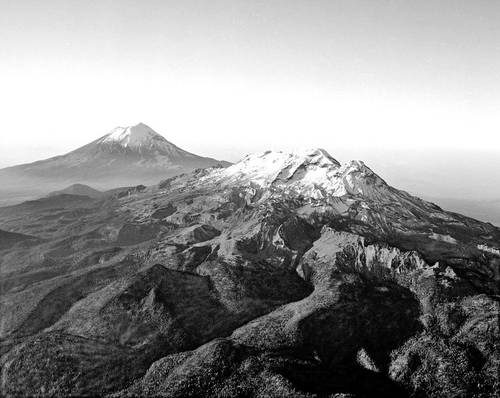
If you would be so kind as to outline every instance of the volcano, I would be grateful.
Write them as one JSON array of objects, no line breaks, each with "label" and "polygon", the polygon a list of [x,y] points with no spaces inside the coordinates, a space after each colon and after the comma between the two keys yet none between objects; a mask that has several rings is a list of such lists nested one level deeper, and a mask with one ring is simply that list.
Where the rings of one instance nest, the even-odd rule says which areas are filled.
[{"label": "volcano", "polygon": [[143,123],[134,126],[114,128],[111,132],[86,145],[66,154],[35,162],[6,168],[0,170],[0,190],[3,197],[7,197],[12,202],[29,199],[46,194],[51,191],[62,189],[75,183],[88,185],[102,190],[125,186],[156,183],[162,179],[194,170],[218,165],[226,167],[229,163],[191,153],[178,147]]}]

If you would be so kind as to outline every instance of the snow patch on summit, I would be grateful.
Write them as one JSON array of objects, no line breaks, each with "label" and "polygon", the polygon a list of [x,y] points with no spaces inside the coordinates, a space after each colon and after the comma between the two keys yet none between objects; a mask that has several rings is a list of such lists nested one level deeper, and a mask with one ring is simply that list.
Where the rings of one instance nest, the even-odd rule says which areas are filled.
[{"label": "snow patch on summit", "polygon": [[239,162],[223,170],[214,171],[208,178],[218,179],[220,183],[229,185],[233,184],[256,185],[262,188],[278,188],[286,192],[298,194],[315,199],[324,199],[330,197],[339,197],[347,195],[362,195],[369,198],[390,200],[392,195],[390,188],[387,184],[361,161],[352,161],[342,165],[323,149],[317,148],[297,151],[290,153],[278,151],[269,151],[248,155]]},{"label": "snow patch on summit", "polygon": [[223,171],[224,177],[239,180],[246,179],[262,186],[268,186],[274,183],[283,182],[292,182],[304,179],[312,179],[319,182],[328,180],[330,175],[341,165],[325,151],[321,149],[312,149],[304,151],[291,153],[276,151],[268,151],[261,153],[247,155],[243,160],[234,165],[229,167]]},{"label": "snow patch on summit", "polygon": [[483,244],[478,244],[477,247],[480,250],[488,252],[494,254],[498,256],[500,256],[500,250]]},{"label": "snow patch on summit", "polygon": [[167,140],[153,130],[148,126],[142,123],[138,124],[138,125],[126,127],[117,127],[110,132],[109,134],[102,139],[101,143],[118,143],[124,147],[131,147],[154,146],[158,141],[163,142],[167,142]]},{"label": "snow patch on summit", "polygon": [[97,141],[98,146],[104,147],[106,152],[112,151],[116,151],[120,152],[125,151],[134,152],[146,157],[148,162],[151,158],[155,158],[155,162],[163,164],[169,164],[173,161],[183,160],[202,159],[202,158],[178,147],[167,140],[148,126],[142,123],[133,126],[125,127],[116,127],[109,133]]}]

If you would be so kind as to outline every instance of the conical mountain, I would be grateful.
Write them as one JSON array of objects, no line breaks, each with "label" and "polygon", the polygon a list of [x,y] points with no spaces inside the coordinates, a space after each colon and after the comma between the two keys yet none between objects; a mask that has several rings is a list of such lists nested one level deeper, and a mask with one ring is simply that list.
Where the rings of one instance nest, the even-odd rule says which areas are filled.
[{"label": "conical mountain", "polygon": [[145,124],[141,123],[134,126],[116,128],[102,137],[86,145],[66,154],[35,162],[11,167],[0,170],[0,190],[5,197],[17,198],[21,200],[67,187],[72,184],[86,184],[101,190],[141,184],[146,185],[155,183],[163,179],[199,168],[204,168],[219,165],[226,166],[230,163],[211,158],[199,156],[179,148]]}]

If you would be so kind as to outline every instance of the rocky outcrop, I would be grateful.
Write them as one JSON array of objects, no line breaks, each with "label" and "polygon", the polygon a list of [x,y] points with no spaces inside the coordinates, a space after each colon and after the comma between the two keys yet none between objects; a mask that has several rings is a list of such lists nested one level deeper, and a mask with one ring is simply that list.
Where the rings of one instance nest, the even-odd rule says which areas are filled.
[{"label": "rocky outcrop", "polygon": [[462,298],[459,302],[441,303],[436,310],[437,320],[435,326],[410,339],[401,347],[393,352],[389,373],[392,379],[409,387],[413,395],[418,397],[467,396],[496,396],[500,391],[498,372],[500,364],[499,323],[500,306],[498,301],[483,295]]},{"label": "rocky outcrop", "polygon": [[[144,377],[129,390],[121,392],[118,396],[137,393],[169,396],[197,396],[204,390],[215,396],[229,392],[235,396],[242,390],[249,396],[299,396],[327,391],[338,394],[353,393],[362,396],[373,393],[388,396],[489,396],[499,389],[495,371],[498,366],[497,344],[495,339],[499,336],[497,323],[498,303],[486,296],[466,296],[468,289],[450,267],[430,266],[417,252],[405,252],[385,244],[368,244],[363,237],[323,227],[320,236],[300,260],[298,272],[315,290],[306,298],[283,306],[235,330],[229,339],[213,342],[197,350],[167,357],[155,363]],[[263,395],[261,384],[264,380],[274,387]],[[340,376],[341,381],[333,379],[325,374]]]}]

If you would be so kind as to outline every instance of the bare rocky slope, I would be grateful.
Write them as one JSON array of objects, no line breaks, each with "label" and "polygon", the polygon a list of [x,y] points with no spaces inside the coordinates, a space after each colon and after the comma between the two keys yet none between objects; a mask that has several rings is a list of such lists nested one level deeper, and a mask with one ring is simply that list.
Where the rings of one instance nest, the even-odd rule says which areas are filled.
[{"label": "bare rocky slope", "polygon": [[0,313],[1,391],[4,396],[79,396],[83,395],[193,397],[209,396],[222,397],[491,397],[499,394],[499,308],[500,228],[450,212],[391,187],[360,161],[341,165],[322,149],[297,153],[269,152],[251,155],[229,168],[208,168],[166,179],[157,185],[116,190],[102,197],[63,194],[0,209],[0,227],[9,233],[9,244],[0,245]]}]

